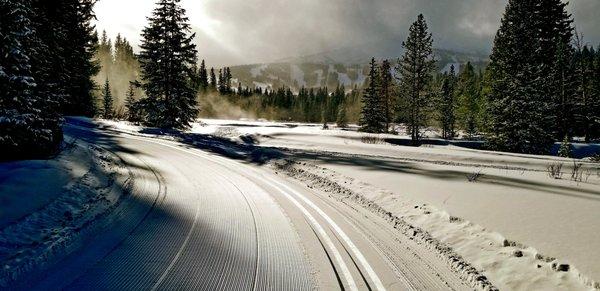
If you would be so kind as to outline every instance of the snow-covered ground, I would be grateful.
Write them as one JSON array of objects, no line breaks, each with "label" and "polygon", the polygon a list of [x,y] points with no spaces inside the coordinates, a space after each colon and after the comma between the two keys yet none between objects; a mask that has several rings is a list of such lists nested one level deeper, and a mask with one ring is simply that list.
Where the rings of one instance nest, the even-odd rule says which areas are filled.
[{"label": "snow-covered ground", "polygon": [[[192,133],[208,134],[256,144],[260,146],[280,148],[295,165],[303,171],[325,176],[331,181],[328,185],[341,185],[350,192],[367,199],[382,209],[412,226],[420,229],[483,272],[499,289],[542,290],[556,289],[571,290],[582,290],[600,287],[597,283],[600,279],[600,230],[600,165],[592,163],[546,156],[536,156],[482,151],[452,146],[423,146],[418,148],[392,145],[385,139],[399,139],[392,135],[368,135],[351,130],[321,130],[321,125],[256,121],[203,120],[191,129]],[[549,178],[546,168],[552,164],[563,164],[563,179]],[[104,123],[126,131],[138,132],[141,128],[123,123],[105,121]],[[578,182],[571,179],[573,163],[582,163],[581,178]],[[314,183],[314,175],[292,175],[307,183]]]},{"label": "snow-covered ground", "polygon": [[67,139],[65,147],[61,154],[49,160],[8,162],[0,164],[0,263],[2,268],[0,272],[0,289],[10,286],[12,280],[18,280],[23,275],[35,269],[43,268],[44,264],[66,254],[81,239],[85,229],[100,217],[114,208],[129,185],[130,177],[127,169],[116,156],[97,147],[80,141]]}]

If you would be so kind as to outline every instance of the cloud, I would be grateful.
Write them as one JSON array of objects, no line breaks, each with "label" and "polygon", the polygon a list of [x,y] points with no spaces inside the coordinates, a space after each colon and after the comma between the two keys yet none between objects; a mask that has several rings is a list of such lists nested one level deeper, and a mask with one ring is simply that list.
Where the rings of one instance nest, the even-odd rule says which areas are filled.
[{"label": "cloud", "polygon": [[[197,32],[198,47],[201,57],[206,58],[208,63],[215,66],[263,62],[359,45],[372,44],[400,47],[410,25],[419,13],[424,13],[434,37],[435,47],[473,52],[489,52],[507,0],[304,0],[300,1],[286,0],[184,0],[182,5],[187,9],[193,26]],[[597,15],[600,11],[600,0],[572,0],[569,8],[575,17],[578,30],[584,33],[587,41],[593,44],[600,42],[599,21]],[[137,6],[152,7],[152,1],[133,0]],[[113,21],[107,10],[105,17],[99,16],[101,21]],[[118,0],[102,0],[99,5],[105,2],[124,3]],[[139,31],[146,23],[140,23]]]}]

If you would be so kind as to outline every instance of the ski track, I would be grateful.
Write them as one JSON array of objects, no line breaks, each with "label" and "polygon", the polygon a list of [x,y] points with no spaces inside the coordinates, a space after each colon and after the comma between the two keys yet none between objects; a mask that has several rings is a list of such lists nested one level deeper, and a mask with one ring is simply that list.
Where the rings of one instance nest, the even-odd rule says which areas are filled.
[{"label": "ski track", "polygon": [[[152,211],[134,232],[123,241],[119,246],[66,288],[72,290],[93,289],[116,290],[151,289],[155,290],[174,289],[208,289],[215,290],[313,289],[313,283],[296,235],[286,218],[276,204],[268,200],[268,194],[246,179],[228,179],[227,176],[237,176],[222,167],[217,168],[209,163],[178,151],[171,151],[171,160],[184,161],[177,169],[163,169],[169,165],[161,165],[163,172],[170,172],[165,178],[170,186],[167,195]],[[164,150],[164,146],[154,146],[159,152]],[[205,175],[193,175],[200,171]]]},{"label": "ski track", "polygon": [[[287,198],[303,216],[323,248],[323,254],[329,258],[333,272],[337,274],[340,289],[359,290],[467,290],[472,289],[445,265],[444,261],[433,253],[394,229],[388,222],[358,205],[338,201],[320,191],[307,191],[296,182],[283,183],[258,169],[201,150],[189,149],[177,143],[135,135],[110,135],[128,147],[144,149],[144,162],[160,173],[164,182],[169,188],[132,232],[115,248],[86,270],[65,289],[70,290],[137,290],[141,289],[162,290],[311,290],[317,287],[299,236],[290,220],[276,200]],[[386,274],[380,278],[380,270]]]}]

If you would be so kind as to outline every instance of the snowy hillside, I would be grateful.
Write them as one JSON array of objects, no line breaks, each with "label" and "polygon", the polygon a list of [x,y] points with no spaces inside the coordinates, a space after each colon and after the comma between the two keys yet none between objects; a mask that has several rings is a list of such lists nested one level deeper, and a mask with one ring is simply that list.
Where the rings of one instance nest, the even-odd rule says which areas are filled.
[{"label": "snowy hillside", "polygon": [[[403,54],[403,49],[397,50],[371,50],[358,47],[356,48],[335,50],[312,55],[284,59],[273,63],[236,66],[232,67],[233,76],[245,86],[278,88],[284,86],[297,89],[303,86],[308,87],[335,87],[342,84],[348,88],[355,86],[361,87],[366,79],[365,75],[368,73],[368,63],[373,56],[379,59],[386,58],[394,61]],[[485,55],[464,53],[441,49],[435,49],[435,57],[438,62],[437,67],[440,72],[448,72],[452,64],[458,69],[467,62],[471,62],[477,69],[485,67],[489,59]]]}]

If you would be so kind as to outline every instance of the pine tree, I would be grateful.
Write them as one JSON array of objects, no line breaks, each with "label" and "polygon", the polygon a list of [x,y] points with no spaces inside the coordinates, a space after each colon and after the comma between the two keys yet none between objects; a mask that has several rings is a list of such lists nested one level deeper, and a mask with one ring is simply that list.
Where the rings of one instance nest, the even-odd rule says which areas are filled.
[{"label": "pine tree", "polygon": [[63,3],[60,12],[60,23],[63,27],[64,38],[60,39],[66,67],[64,68],[65,74],[64,86],[66,95],[63,105],[63,113],[67,115],[76,115],[93,116],[96,111],[96,102],[93,93],[97,86],[92,79],[99,71],[99,67],[93,59],[97,48],[97,38],[92,22],[95,18],[93,8],[97,0],[63,0],[58,3]]},{"label": "pine tree", "polygon": [[385,117],[380,96],[379,71],[375,58],[372,58],[370,66],[368,87],[364,89],[362,101],[363,105],[360,119],[361,131],[372,133],[381,133],[385,131]]},{"label": "pine tree", "polygon": [[202,59],[198,74],[199,77],[199,81],[203,90],[206,90],[208,87],[209,83],[207,71],[205,63],[204,59],[203,61]]},{"label": "pine tree", "polygon": [[188,128],[190,123],[197,117],[198,111],[196,101],[196,93],[193,89],[190,80],[190,72],[192,67],[196,62],[196,47],[193,41],[195,34],[191,34],[191,29],[184,10],[179,4],[180,0],[160,0],[149,19],[150,23],[143,31],[143,38],[139,57],[143,75],[143,88],[148,96],[144,103],[149,125],[164,128],[172,128],[183,129]]},{"label": "pine tree", "polygon": [[347,111],[345,102],[342,102],[339,106],[336,123],[338,128],[346,128],[348,124],[347,117]]},{"label": "pine tree", "polygon": [[218,91],[222,94],[226,93],[225,92],[225,81],[222,69],[219,69],[218,76],[218,81],[217,85]]},{"label": "pine tree", "polygon": [[232,92],[232,76],[231,71],[229,67],[226,67],[224,70],[224,76],[223,76],[225,81],[224,85],[225,93],[229,94],[230,93]]},{"label": "pine tree", "polygon": [[104,82],[104,87],[102,90],[102,102],[103,106],[102,115],[105,119],[109,119],[113,118],[114,113],[113,100],[112,93],[110,90],[110,83],[106,77],[106,82]]},{"label": "pine tree", "polygon": [[400,58],[396,71],[400,73],[400,98],[404,107],[398,109],[404,111],[409,131],[413,144],[418,144],[421,137],[420,129],[426,125],[428,108],[431,104],[431,93],[427,90],[432,79],[432,74],[435,64],[432,47],[433,43],[432,35],[428,32],[428,28],[423,15],[421,13],[416,21],[411,25],[409,35],[403,46],[407,50],[401,60]]},{"label": "pine tree", "polygon": [[0,43],[0,160],[9,159],[32,158],[44,157],[56,151],[62,140],[62,133],[53,98],[56,94],[48,91],[50,84],[46,83],[46,75],[49,71],[45,60],[46,44],[38,38],[39,34],[35,29],[37,25],[33,20],[35,14],[32,9],[29,1],[7,1],[0,1],[0,35],[2,39]]},{"label": "pine tree", "polygon": [[559,43],[554,60],[554,65],[549,76],[550,84],[550,90],[553,101],[554,133],[554,137],[558,139],[565,136],[572,136],[574,132],[575,119],[574,114],[574,103],[576,99],[576,81],[574,55],[571,47],[563,43]]},{"label": "pine tree", "polygon": [[125,106],[127,110],[127,120],[131,122],[141,122],[142,120],[141,116],[140,115],[139,106],[135,98],[135,84],[134,82],[130,82],[129,88],[127,93],[126,96],[125,102]]},{"label": "pine tree", "polygon": [[217,90],[217,77],[216,79],[214,68],[211,68],[210,71],[210,86],[213,90]]},{"label": "pine tree", "polygon": [[[97,52],[96,54],[101,68],[101,72],[100,77],[105,80],[111,76],[113,67],[115,66],[115,58],[113,52],[113,47],[111,39],[107,35],[106,31],[103,31],[98,46]],[[115,47],[121,44],[119,38],[115,43]]]},{"label": "pine tree", "polygon": [[568,158],[572,157],[572,153],[570,140],[569,140],[568,136],[565,136],[562,142],[558,152],[558,156],[561,157]]},{"label": "pine tree", "polygon": [[568,2],[564,2],[560,0],[546,0],[537,2],[536,12],[532,14],[537,22],[537,27],[539,43],[538,59],[541,70],[546,73],[542,75],[541,89],[545,96],[549,97],[549,105],[551,112],[542,117],[545,123],[552,128],[548,128],[553,134],[556,139],[560,139],[564,136],[572,134],[573,129],[567,126],[573,123],[573,101],[575,94],[575,72],[572,63],[574,50],[571,44],[574,34],[572,17],[567,11]]},{"label": "pine tree", "polygon": [[442,138],[447,139],[453,139],[455,136],[456,112],[457,103],[455,98],[456,76],[454,65],[451,65],[450,72],[443,75],[440,91],[439,111],[440,123],[442,130]]},{"label": "pine tree", "polygon": [[533,1],[509,0],[501,26],[496,36],[489,66],[490,74],[491,90],[487,97],[489,102],[488,108],[490,120],[488,138],[489,146],[493,149],[536,154],[547,153],[553,143],[552,126],[546,117],[551,116],[552,110],[551,101],[544,97],[545,88],[539,58],[539,32],[536,28],[538,19],[530,13],[536,11],[537,2]]},{"label": "pine tree", "polygon": [[391,70],[391,65],[389,60],[383,60],[380,71],[380,96],[381,96],[385,119],[385,131],[388,132],[390,128],[390,124],[393,122],[394,104],[394,87],[393,78]]},{"label": "pine tree", "polygon": [[592,88],[593,88],[591,97],[592,99],[592,106],[590,110],[592,116],[591,137],[592,138],[596,139],[600,138],[600,44],[597,48],[593,68],[593,81]]},{"label": "pine tree", "polygon": [[462,71],[459,77],[457,90],[459,106],[458,109],[459,119],[468,137],[471,138],[478,132],[481,107],[480,92],[477,77],[473,67],[469,61]]}]

